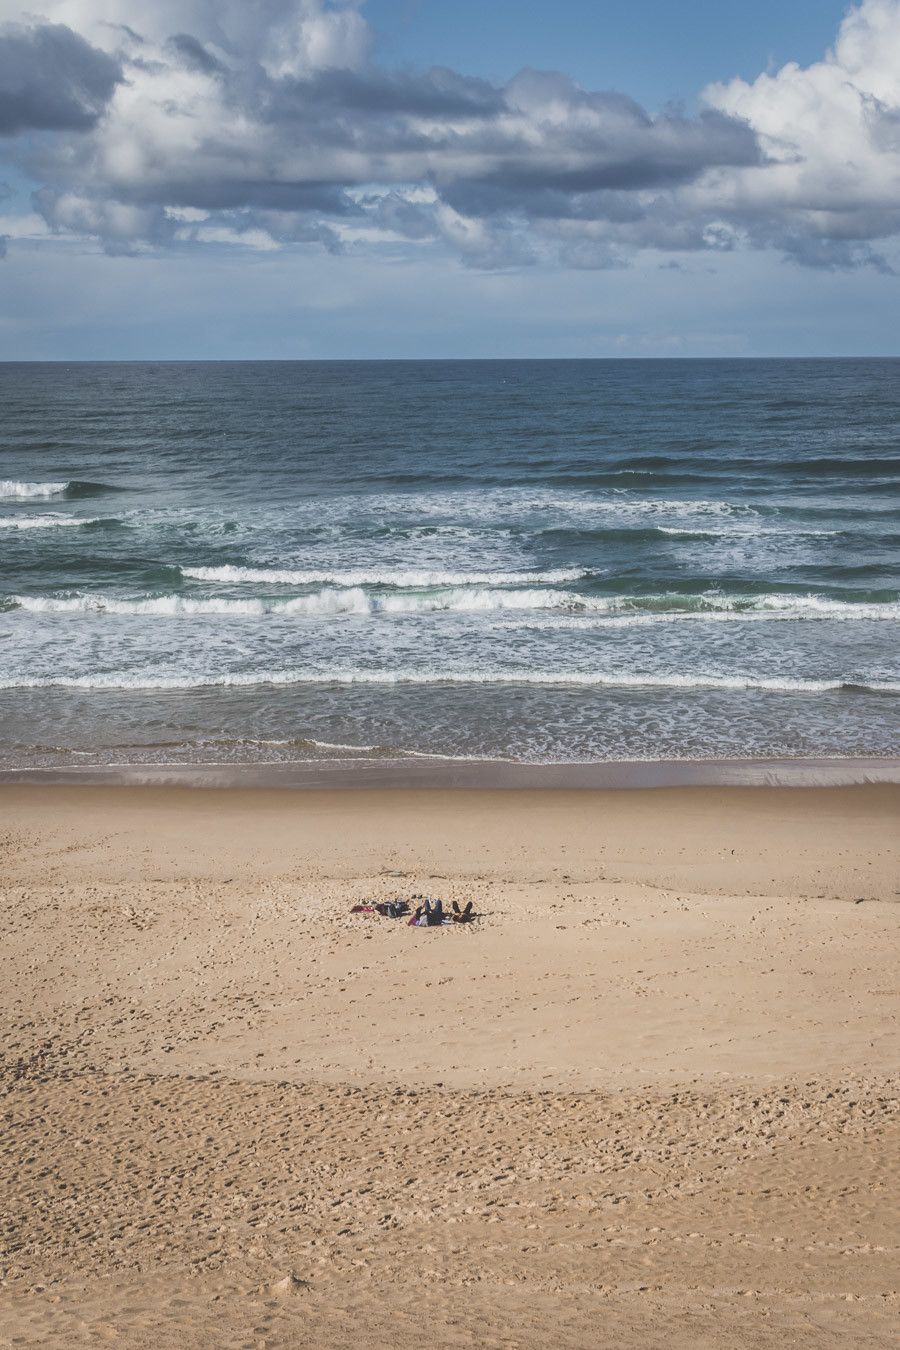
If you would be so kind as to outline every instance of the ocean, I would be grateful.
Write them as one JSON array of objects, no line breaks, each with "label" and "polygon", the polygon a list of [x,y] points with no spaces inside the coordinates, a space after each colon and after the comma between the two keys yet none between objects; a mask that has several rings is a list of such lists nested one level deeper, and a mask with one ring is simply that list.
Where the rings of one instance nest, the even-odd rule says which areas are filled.
[{"label": "ocean", "polygon": [[897,755],[900,729],[900,360],[496,361],[1,364],[0,376],[0,768],[271,763],[425,756],[547,762]]}]

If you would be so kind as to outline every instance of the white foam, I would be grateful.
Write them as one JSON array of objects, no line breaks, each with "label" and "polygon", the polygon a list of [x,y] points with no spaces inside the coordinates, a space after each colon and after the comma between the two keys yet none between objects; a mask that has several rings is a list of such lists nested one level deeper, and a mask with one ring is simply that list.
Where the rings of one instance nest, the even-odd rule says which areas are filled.
[{"label": "white foam", "polygon": [[14,480],[0,480],[0,498],[44,498],[64,493],[69,486],[68,482],[26,482]]},{"label": "white foam", "polygon": [[755,517],[759,515],[758,510],[751,505],[714,500],[639,498],[615,494],[610,498],[574,498],[565,502],[566,509],[584,512],[613,512],[621,516],[647,515],[651,516],[664,515],[734,517]]},{"label": "white foam", "polygon": [[430,596],[400,595],[384,596],[370,602],[375,606],[372,612],[382,612],[388,614],[410,614],[446,611],[455,612],[499,612],[507,610],[578,608],[591,603],[586,598],[574,593],[543,589],[497,590],[475,587],[467,587]]},{"label": "white foam", "polygon": [[96,523],[97,518],[88,518],[47,514],[30,516],[0,516],[0,528],[21,530],[83,526]]},{"label": "white foam", "polygon": [[726,622],[805,619],[900,621],[900,602],[853,602],[812,595],[796,596],[769,594],[753,597],[710,592],[693,595],[665,594],[624,597],[592,597],[573,592],[543,588],[501,589],[479,585],[436,590],[433,594],[371,594],[361,587],[327,588],[292,599],[212,597],[201,598],[174,594],[125,599],[95,593],[64,596],[9,596],[8,604],[33,613],[75,613],[178,618],[213,616],[252,618],[275,616],[312,619],[348,616],[411,615],[441,613],[500,613],[514,611],[564,611],[566,615],[541,621],[547,626],[582,628],[595,625],[624,627],[687,621]]},{"label": "white foam", "polygon": [[180,569],[184,577],[202,581],[241,584],[247,583],[302,586],[328,584],[345,587],[378,586],[406,589],[451,586],[509,586],[536,584],[556,584],[576,581],[590,574],[583,568],[565,568],[539,572],[490,571],[476,572],[422,569],[341,569],[333,570],[261,568],[225,565],[216,567],[189,567]]},{"label": "white foam", "polygon": [[654,527],[658,533],[669,536],[684,536],[707,539],[754,539],[761,536],[774,536],[790,538],[807,537],[837,537],[841,531],[800,528],[776,528],[750,525],[719,529],[711,529],[700,526],[688,527],[658,526]]},{"label": "white foam", "polygon": [[197,600],[171,595],[132,600],[124,600],[96,595],[79,595],[67,597],[17,596],[11,597],[14,604],[26,611],[36,613],[89,613],[138,616],[139,615],[172,617],[200,615],[212,615],[257,616],[265,613],[263,602],[251,600],[231,600],[223,599]]},{"label": "white foam", "polygon": [[[359,745],[344,743],[334,743],[310,737],[304,739],[304,743],[324,749],[365,753],[373,753],[381,748],[377,745]],[[289,744],[289,742],[269,742],[275,744]]]},{"label": "white foam", "polygon": [[542,589],[502,590],[480,587],[451,589],[430,595],[398,594],[372,596],[360,587],[342,589],[324,589],[309,595],[286,600],[217,597],[201,598],[173,595],[128,599],[83,594],[64,597],[10,596],[11,603],[26,611],[36,613],[90,613],[126,616],[189,617],[196,616],[261,617],[267,615],[309,618],[414,614],[445,612],[497,612],[528,609],[578,608],[592,602],[573,593]]},{"label": "white foam", "polygon": [[364,685],[385,686],[408,685],[530,685],[535,686],[747,690],[793,693],[819,693],[852,688],[878,692],[900,693],[900,681],[874,681],[862,678],[817,680],[780,677],[730,675],[700,672],[693,674],[672,673],[531,671],[513,670],[475,671],[438,670],[410,671],[334,670],[316,672],[301,670],[209,673],[193,676],[185,675],[157,676],[112,672],[82,676],[0,677],[0,688],[68,688],[91,690],[185,689],[215,687],[239,687],[301,685]]},{"label": "white foam", "polygon": [[[482,762],[489,757],[482,755],[468,755],[421,751],[407,748],[382,745],[358,745],[342,743],[334,743],[310,737],[301,743],[330,750],[347,751],[357,754],[369,754],[378,753],[386,757],[444,760],[458,762]],[[491,756],[492,762],[517,762],[502,756]],[[262,742],[272,744],[291,744],[291,742]]]},{"label": "white foam", "polygon": [[804,596],[768,595],[757,598],[753,603],[753,608],[766,613],[784,615],[788,617],[812,617],[832,619],[858,619],[895,620],[900,619],[900,602],[855,602],[811,595]]},{"label": "white foam", "polygon": [[666,613],[586,614],[579,616],[551,616],[506,620],[495,625],[499,629],[505,630],[554,631],[558,630],[587,631],[594,629],[621,629],[687,622],[752,622],[795,617],[787,614],[775,616],[757,612],[699,611],[683,611]]},{"label": "white foam", "polygon": [[[554,616],[505,621],[500,628],[555,629],[625,628],[677,623],[748,623],[816,620],[839,621],[900,621],[900,602],[851,602],[811,596],[764,596],[751,600],[742,597],[706,596],[691,597],[701,604],[698,608],[678,608],[679,603],[684,604],[687,597],[636,597],[632,600],[611,603],[608,612],[585,612],[580,615]],[[664,605],[668,599],[674,608],[643,611],[637,606],[651,604]]]},{"label": "white foam", "polygon": [[[459,523],[478,521],[507,523],[509,519],[538,514],[542,517],[577,514],[615,513],[623,516],[670,515],[681,517],[711,516],[752,518],[761,515],[757,508],[749,504],[710,499],[696,500],[685,498],[650,498],[640,495],[641,488],[611,488],[603,494],[557,487],[492,488],[477,490],[459,488],[409,493],[378,493],[365,496],[366,512],[390,518],[400,516],[405,523],[414,517],[439,520],[451,516]],[[359,497],[331,498],[330,510],[354,519],[359,510]]]}]

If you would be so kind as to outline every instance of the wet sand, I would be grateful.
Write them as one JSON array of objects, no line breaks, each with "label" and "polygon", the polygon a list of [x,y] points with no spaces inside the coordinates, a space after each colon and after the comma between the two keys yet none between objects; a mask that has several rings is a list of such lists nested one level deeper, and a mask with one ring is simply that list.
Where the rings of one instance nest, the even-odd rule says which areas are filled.
[{"label": "wet sand", "polygon": [[[655,1347],[886,1346],[896,1331],[898,1232],[897,848],[900,788],[660,788],[653,790],[318,791],[1,786],[3,1126],[0,1148],[0,1345],[361,1346]],[[358,900],[424,893],[476,903],[476,924],[432,931],[348,911]]]},{"label": "wet sand", "polygon": [[28,786],[166,786],[196,787],[326,789],[387,789],[590,790],[736,786],[773,787],[827,787],[900,783],[900,759],[874,757],[619,761],[575,763],[528,763],[498,760],[468,760],[422,755],[399,758],[387,754],[350,758],[345,755],[287,762],[82,763],[65,767],[20,766],[0,770],[0,787],[20,784]]}]

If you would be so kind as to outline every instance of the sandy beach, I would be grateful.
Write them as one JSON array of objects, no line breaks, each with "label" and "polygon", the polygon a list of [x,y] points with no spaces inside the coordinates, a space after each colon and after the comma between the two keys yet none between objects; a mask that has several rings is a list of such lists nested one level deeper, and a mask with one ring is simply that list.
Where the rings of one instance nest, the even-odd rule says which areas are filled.
[{"label": "sandy beach", "polygon": [[[257,1347],[680,1347],[888,1346],[897,1332],[900,1163],[897,1008],[898,786],[791,788],[684,787],[626,791],[456,790],[305,791],[12,785],[0,787],[3,1098],[0,1140],[0,1346]],[[425,893],[476,905],[476,923],[435,930],[350,911],[356,902]]]}]

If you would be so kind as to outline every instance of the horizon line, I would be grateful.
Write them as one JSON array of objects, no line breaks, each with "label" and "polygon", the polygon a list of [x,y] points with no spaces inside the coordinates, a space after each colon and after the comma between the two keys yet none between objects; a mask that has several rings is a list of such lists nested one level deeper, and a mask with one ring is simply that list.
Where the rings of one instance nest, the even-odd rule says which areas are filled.
[{"label": "horizon line", "polygon": [[788,361],[799,362],[850,362],[899,361],[898,354],[856,355],[839,354],[807,355],[774,354],[770,355],[680,355],[658,356],[643,355],[565,356],[407,356],[385,357],[355,356],[249,357],[160,357],[94,358],[72,357],[0,358],[0,366],[67,365],[219,364],[425,364],[458,363],[476,364],[570,362],[622,363],[626,362],[661,363],[715,362],[719,363]]}]

